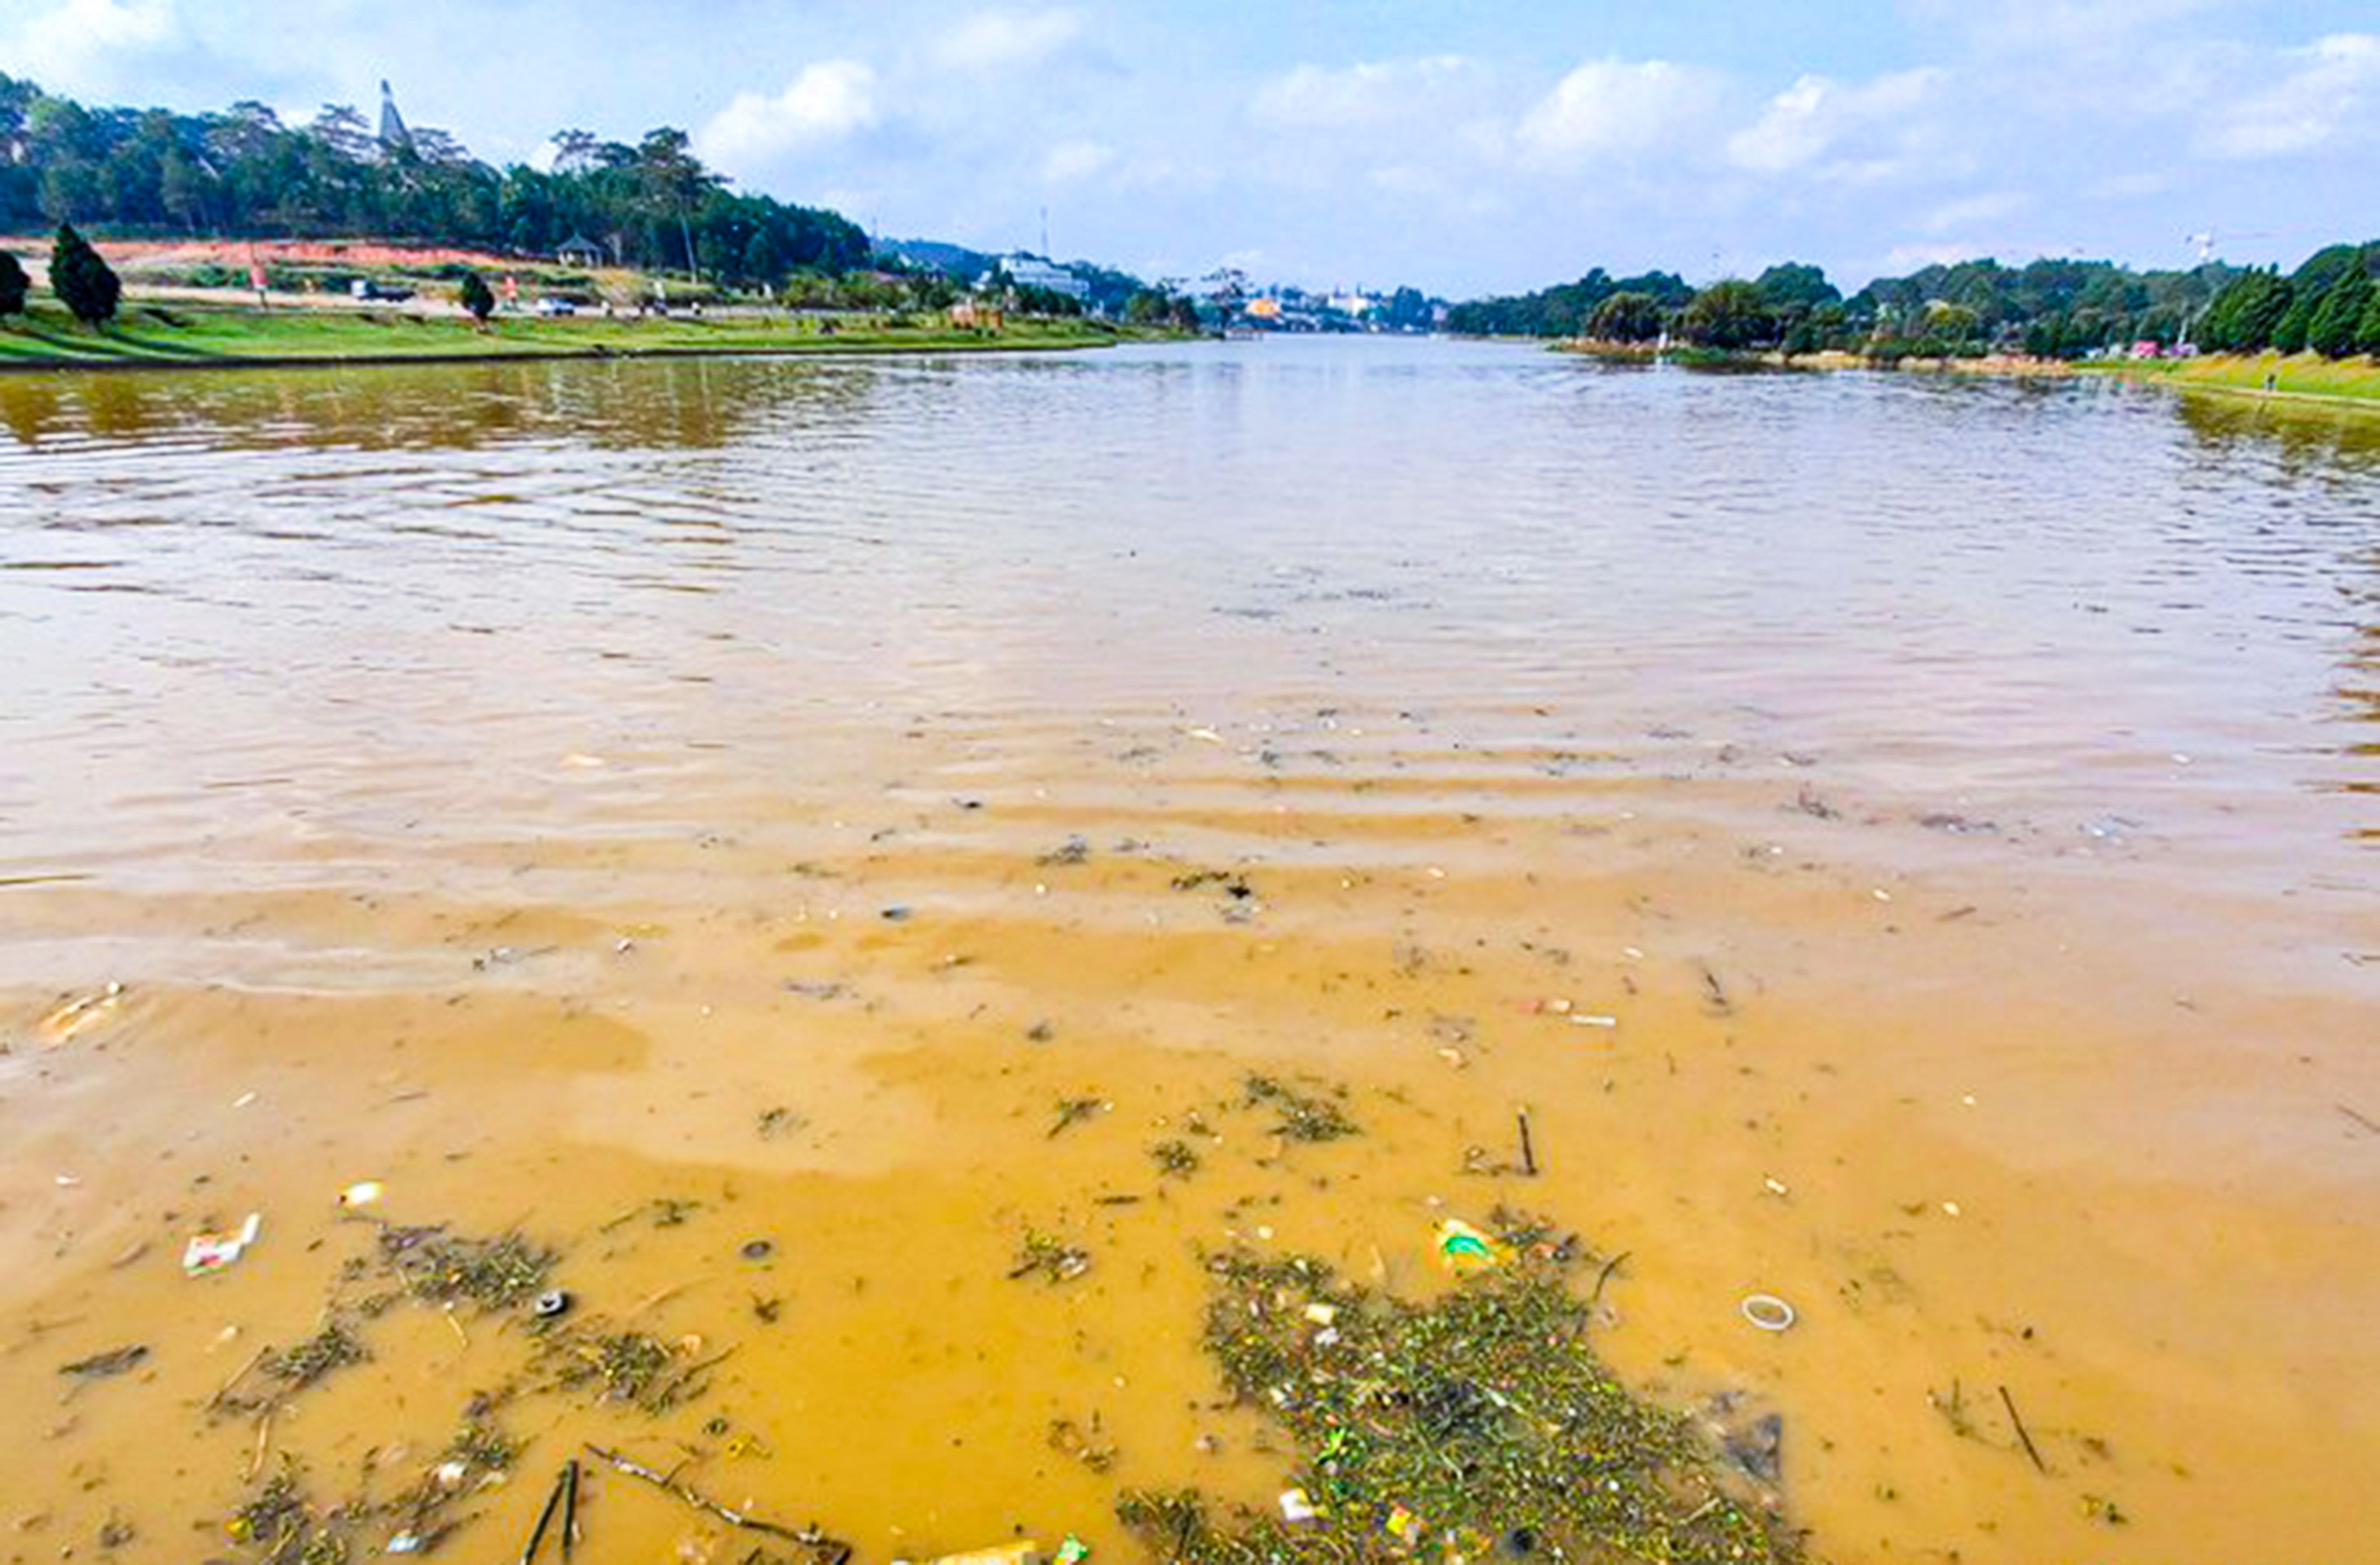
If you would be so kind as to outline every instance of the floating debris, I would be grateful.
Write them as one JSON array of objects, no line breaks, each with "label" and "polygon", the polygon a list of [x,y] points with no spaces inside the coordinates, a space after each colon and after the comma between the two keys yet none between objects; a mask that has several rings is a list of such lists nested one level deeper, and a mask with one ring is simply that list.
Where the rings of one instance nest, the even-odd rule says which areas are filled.
[{"label": "floating debris", "polygon": [[1053,1139],[1071,1127],[1086,1121],[1107,1109],[1111,1105],[1097,1097],[1060,1099],[1056,1106],[1056,1119],[1047,1133],[1047,1138]]},{"label": "floating debris", "polygon": [[708,1498],[675,1478],[674,1472],[666,1474],[613,1450],[589,1444],[583,1449],[619,1472],[660,1488],[692,1508],[736,1527],[781,1537],[803,1547],[814,1565],[844,1565],[853,1552],[850,1545],[823,1534],[814,1523],[797,1530],[730,1507]]},{"label": "floating debris", "polygon": [[361,1342],[344,1323],[334,1318],[327,1322],[315,1335],[291,1348],[267,1353],[257,1366],[266,1375],[284,1383],[291,1392],[308,1388],[335,1369],[364,1360],[368,1355]]},{"label": "floating debris", "polygon": [[443,1227],[400,1227],[383,1226],[379,1241],[382,1255],[416,1298],[436,1303],[468,1299],[492,1310],[511,1308],[533,1298],[542,1291],[556,1256],[513,1233],[484,1241],[446,1235]]},{"label": "floating debris", "polygon": [[[1767,1509],[1742,1496],[1723,1454],[1693,1421],[1638,1401],[1599,1364],[1585,1341],[1593,1309],[1569,1287],[1565,1273],[1582,1248],[1524,1219],[1493,1237],[1510,1263],[1463,1280],[1445,1296],[1423,1304],[1340,1281],[1327,1263],[1307,1256],[1269,1261],[1241,1251],[1209,1259],[1214,1285],[1204,1338],[1236,1398],[1281,1423],[1294,1439],[1299,1461],[1278,1512],[1213,1505],[1196,1491],[1125,1493],[1116,1513],[1156,1556],[1188,1565],[1234,1565],[1275,1559],[1366,1559],[1440,1547],[1448,1558],[1484,1559],[1500,1550],[1559,1559],[1655,1559],[1681,1565],[1772,1565],[1799,1559],[1797,1541]],[[1311,1328],[1315,1304],[1331,1310],[1330,1342]]]},{"label": "floating debris", "polygon": [[789,1108],[779,1106],[762,1111],[756,1120],[756,1134],[760,1139],[767,1140],[796,1133],[808,1126],[808,1119]]},{"label": "floating debris", "polygon": [[109,982],[103,990],[64,1001],[40,1019],[35,1029],[38,1037],[46,1047],[58,1048],[89,1028],[100,1025],[121,1005],[126,988],[119,982]]},{"label": "floating debris", "polygon": [[1178,1139],[1169,1139],[1153,1144],[1148,1150],[1161,1176],[1175,1178],[1187,1178],[1200,1167],[1199,1154],[1185,1142]]},{"label": "floating debris", "polygon": [[1060,848],[1039,855],[1036,862],[1044,867],[1077,867],[1086,863],[1090,855],[1090,845],[1087,839],[1079,835],[1072,835]]},{"label": "floating debris", "polygon": [[1054,1418],[1049,1425],[1048,1443],[1051,1449],[1078,1462],[1094,1473],[1104,1474],[1113,1466],[1120,1454],[1116,1447],[1100,1439],[1101,1420],[1094,1413],[1087,1432],[1068,1418]]},{"label": "floating debris", "polygon": [[210,1275],[225,1270],[239,1259],[247,1248],[254,1244],[261,1231],[261,1213],[250,1212],[237,1232],[231,1234],[203,1233],[193,1236],[186,1245],[182,1264],[186,1275],[193,1278]]},{"label": "floating debris", "polygon": [[1028,1230],[1007,1275],[1013,1281],[1038,1274],[1053,1285],[1078,1279],[1090,1268],[1090,1253],[1036,1230]]},{"label": "floating debris", "polygon": [[134,1344],[105,1352],[60,1366],[59,1374],[75,1378],[91,1379],[109,1377],[125,1373],[140,1365],[150,1355],[150,1349],[144,1345]]},{"label": "floating debris", "polygon": [[304,1558],[313,1529],[310,1510],[294,1472],[286,1468],[272,1476],[254,1497],[237,1510],[225,1528],[235,1541],[259,1548],[269,1560],[292,1560]]},{"label": "floating debris", "polygon": [[556,1344],[567,1359],[558,1377],[563,1388],[575,1390],[601,1381],[602,1401],[630,1403],[648,1414],[657,1415],[700,1395],[708,1384],[701,1377],[719,1358],[681,1365],[680,1349],[642,1332],[621,1332]]},{"label": "floating debris", "polygon": [[1301,1094],[1271,1077],[1251,1074],[1244,1082],[1246,1105],[1269,1104],[1282,1116],[1274,1132],[1288,1139],[1305,1142],[1326,1142],[1360,1134],[1360,1128],[1336,1103],[1323,1098]]}]

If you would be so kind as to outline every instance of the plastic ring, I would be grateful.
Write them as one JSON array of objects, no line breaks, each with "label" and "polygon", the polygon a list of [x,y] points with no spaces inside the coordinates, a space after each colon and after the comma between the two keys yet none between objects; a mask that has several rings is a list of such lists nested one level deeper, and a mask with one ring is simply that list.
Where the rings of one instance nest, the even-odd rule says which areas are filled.
[{"label": "plastic ring", "polygon": [[1782,1332],[1793,1327],[1798,1317],[1792,1306],[1785,1301],[1772,1294],[1754,1292],[1742,1300],[1740,1307],[1744,1318],[1756,1328],[1773,1332]]}]

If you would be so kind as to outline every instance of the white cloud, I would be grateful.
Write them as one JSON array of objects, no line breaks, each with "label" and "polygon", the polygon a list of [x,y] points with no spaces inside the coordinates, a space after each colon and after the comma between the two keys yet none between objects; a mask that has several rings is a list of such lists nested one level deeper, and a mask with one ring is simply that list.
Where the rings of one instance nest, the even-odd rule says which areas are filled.
[{"label": "white cloud", "polygon": [[2257,159],[2301,154],[2370,134],[2380,122],[2380,34],[2333,34],[2304,49],[2289,52],[2296,67],[2279,84],[2240,103],[2222,115],[2203,140],[2206,150],[2224,159]]},{"label": "white cloud", "polygon": [[1723,79],[1714,70],[1661,60],[1629,62],[1614,58],[1580,65],[1524,116],[1516,131],[1519,147],[1536,163],[1572,165],[1611,156],[1654,150],[1682,140],[1715,108]]},{"label": "white cloud", "polygon": [[1365,63],[1334,69],[1304,65],[1266,83],[1257,92],[1252,110],[1258,120],[1276,126],[1340,128],[1370,127],[1412,114],[1419,98],[1485,76],[1479,66],[1462,55],[1447,55]]},{"label": "white cloud", "polygon": [[2032,205],[2031,198],[2022,191],[1998,191],[1951,200],[1937,207],[1925,217],[1925,225],[1929,231],[1937,233],[1995,222],[2016,214]]},{"label": "white cloud", "polygon": [[2158,32],[2170,31],[2194,15],[2214,9],[2223,0],[1991,0],[1979,6],[1974,0],[1907,0],[1906,8],[1919,19],[1949,27],[1983,53],[2005,55],[2095,55],[2128,48]]},{"label": "white cloud", "polygon": [[1090,178],[1111,168],[1117,162],[1114,149],[1101,143],[1086,140],[1070,140],[1052,148],[1043,161],[1040,177],[1049,184],[1068,184]]},{"label": "white cloud", "polygon": [[[1728,140],[1729,160],[1739,167],[1757,173],[1781,173],[1822,164],[1820,173],[1838,177],[1874,176],[1897,167],[1900,158],[1880,156],[1873,144],[1881,137],[1887,138],[1935,98],[1947,74],[1929,67],[1885,75],[1863,85],[1843,85],[1822,76],[1804,75],[1774,99],[1758,119]],[[1829,160],[1829,155],[1849,142],[1854,153]]]},{"label": "white cloud", "polygon": [[1963,261],[1980,259],[1985,250],[1971,243],[1951,241],[1904,244],[1892,248],[1887,258],[1886,266],[1888,273],[1903,273],[1932,265],[1951,265]]},{"label": "white cloud", "polygon": [[51,91],[74,91],[106,85],[108,65],[119,55],[154,50],[177,40],[182,30],[173,0],[66,0],[47,10],[27,18],[6,34],[0,60],[11,73],[33,79]]},{"label": "white cloud", "polygon": [[705,162],[727,170],[771,163],[836,141],[879,122],[875,73],[863,63],[845,58],[808,65],[783,91],[773,96],[743,91],[702,127],[696,139],[697,151]]},{"label": "white cloud", "polygon": [[1029,12],[989,11],[970,17],[942,37],[934,47],[935,57],[942,66],[960,70],[990,71],[1035,65],[1059,52],[1079,36],[1085,24],[1081,13],[1069,9],[1046,9]]},{"label": "white cloud", "polygon": [[2139,200],[2170,194],[2181,187],[2182,180],[2171,171],[2157,171],[2111,175],[2091,183],[2082,193],[2094,200],[2122,201]]}]

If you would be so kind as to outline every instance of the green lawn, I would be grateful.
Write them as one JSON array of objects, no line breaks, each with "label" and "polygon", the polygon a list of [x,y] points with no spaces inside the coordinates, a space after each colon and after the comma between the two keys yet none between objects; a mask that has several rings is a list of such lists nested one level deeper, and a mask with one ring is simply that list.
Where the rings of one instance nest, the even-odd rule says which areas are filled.
[{"label": "green lawn", "polygon": [[746,317],[604,320],[599,316],[554,320],[500,318],[481,332],[462,317],[420,319],[396,309],[354,310],[127,303],[116,323],[103,332],[86,329],[46,302],[0,326],[0,367],[40,368],[141,364],[156,366],[219,363],[540,356],[1017,349],[1099,346],[1135,334],[1076,322],[1020,321],[991,336],[946,328],[844,327],[826,335],[813,322]]},{"label": "green lawn", "polygon": [[2272,394],[2289,398],[2367,406],[2380,410],[2380,365],[2367,356],[2334,361],[2311,353],[2286,357],[2269,352],[2258,355],[2207,355],[2190,359],[2086,364],[2085,369],[2118,373],[2184,389],[2265,394],[2269,376]]}]

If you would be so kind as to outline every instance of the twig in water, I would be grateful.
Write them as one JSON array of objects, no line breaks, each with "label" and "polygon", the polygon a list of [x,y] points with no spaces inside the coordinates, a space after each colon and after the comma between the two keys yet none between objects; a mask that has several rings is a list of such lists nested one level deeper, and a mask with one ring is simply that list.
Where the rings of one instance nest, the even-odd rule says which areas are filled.
[{"label": "twig in water", "polygon": [[569,1470],[565,1468],[557,1477],[546,1501],[540,1510],[528,1540],[518,1558],[518,1565],[531,1565],[565,1492]]},{"label": "twig in water", "polygon": [[2334,1104],[2335,1108],[2343,1115],[2368,1133],[2380,1135],[2380,1123],[2345,1104]]},{"label": "twig in water", "polygon": [[1598,1303],[1605,1286],[1622,1263],[1629,1258],[1633,1252],[1623,1251],[1610,1258],[1600,1270],[1590,1297],[1590,1305]]},{"label": "twig in water", "polygon": [[785,1538],[818,1550],[822,1559],[838,1562],[849,1559],[850,1545],[826,1536],[813,1527],[796,1530],[743,1512],[703,1496],[693,1488],[619,1453],[589,1443],[583,1449],[618,1471],[660,1488],[692,1508],[716,1517],[736,1527]]},{"label": "twig in water", "polygon": [[1517,1122],[1524,1174],[1533,1177],[1536,1175],[1537,1170],[1532,1141],[1529,1116],[1525,1109],[1517,1112]]},{"label": "twig in water", "polygon": [[219,1406],[231,1390],[264,1360],[272,1350],[268,1344],[260,1348],[243,1366],[221,1385],[209,1401],[210,1409]]},{"label": "twig in water", "polygon": [[2046,1465],[2031,1437],[2005,1384],[1998,1387],[1998,1394],[2011,1420],[2012,1425],[2023,1449],[2038,1471],[2046,1474]]},{"label": "twig in water", "polygon": [[269,1406],[260,1417],[257,1438],[243,1481],[252,1481],[261,1471],[269,1443],[274,1413]]},{"label": "twig in water", "polygon": [[577,1510],[580,1475],[579,1462],[573,1457],[565,1466],[565,1485],[564,1505],[562,1548],[565,1565],[568,1565],[577,1536]]},{"label": "twig in water", "polygon": [[629,1317],[634,1318],[686,1291],[694,1284],[683,1281],[663,1288],[650,1294],[635,1305],[628,1313]]}]

